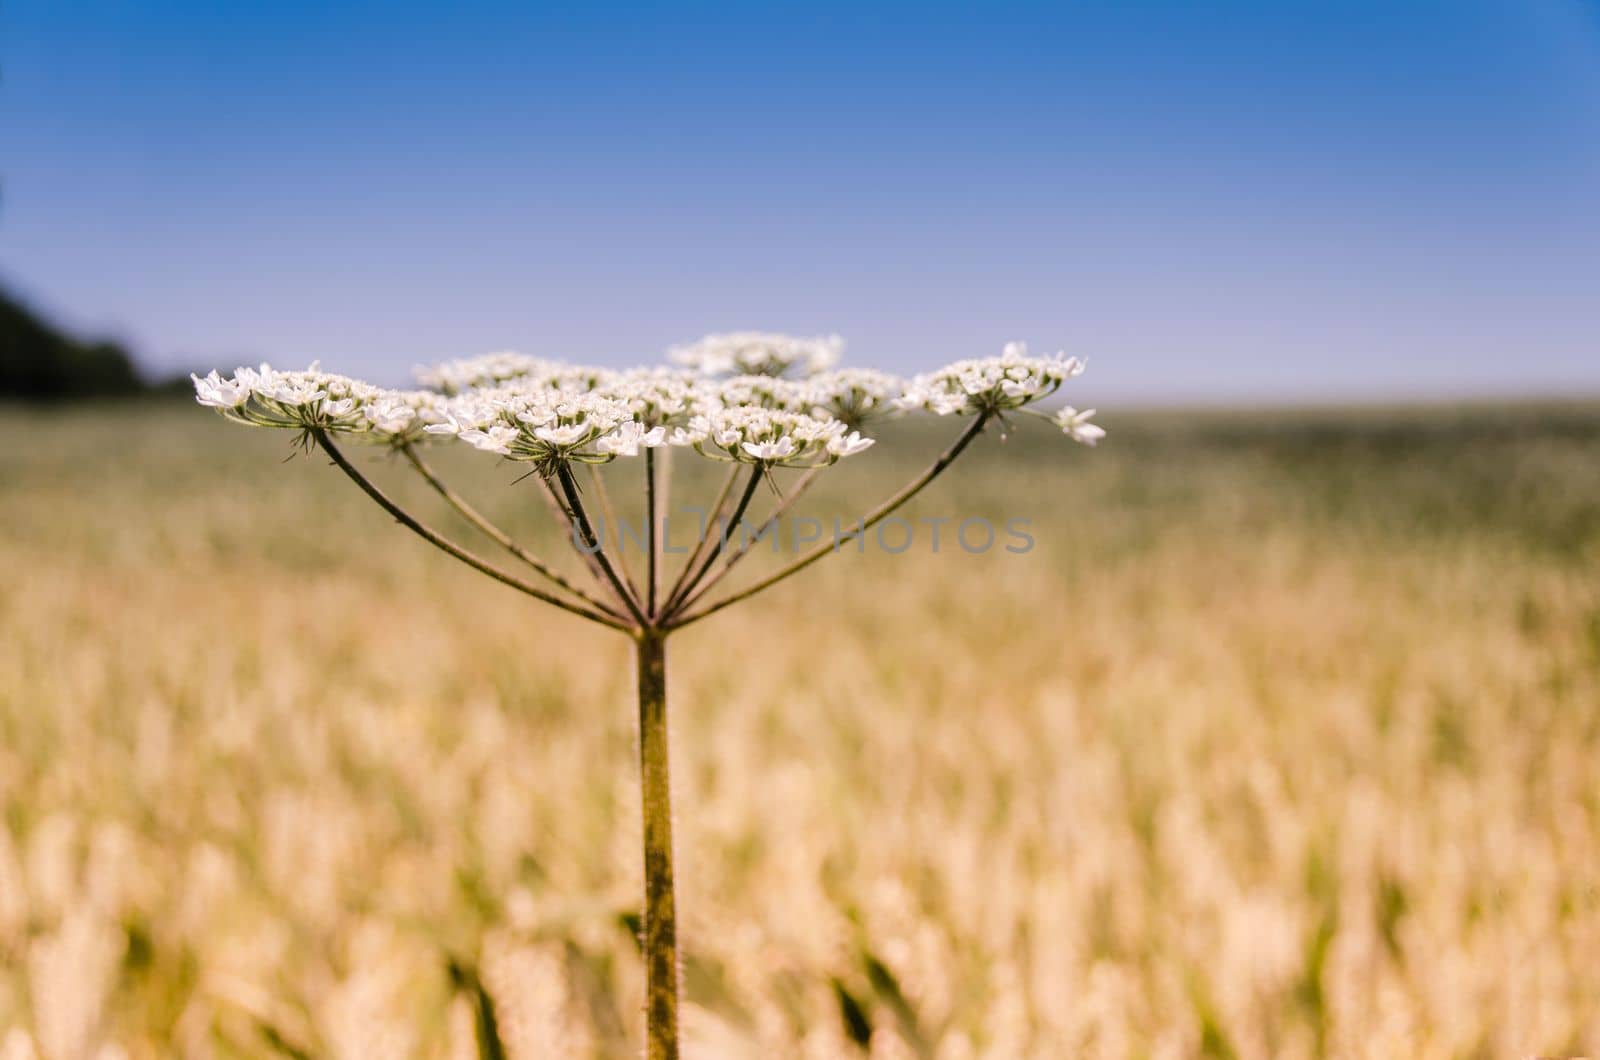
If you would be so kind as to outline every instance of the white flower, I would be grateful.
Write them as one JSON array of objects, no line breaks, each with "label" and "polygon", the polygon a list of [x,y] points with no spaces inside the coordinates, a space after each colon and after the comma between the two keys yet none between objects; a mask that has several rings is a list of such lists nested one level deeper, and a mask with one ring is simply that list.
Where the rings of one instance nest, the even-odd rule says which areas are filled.
[{"label": "white flower", "polygon": [[836,446],[847,430],[843,422],[827,417],[757,405],[711,407],[691,420],[687,428],[675,429],[670,444],[693,445],[700,452],[713,458],[749,463],[772,463],[788,467],[811,467],[833,463],[845,450],[856,452],[865,447],[859,435],[842,450]]},{"label": "white flower", "polygon": [[935,372],[917,377],[897,404],[903,408],[922,408],[940,415],[956,413],[987,414],[1023,407],[1049,396],[1066,380],[1081,374],[1086,364],[1079,359],[1060,353],[1050,357],[1029,357],[1024,343],[1007,343],[999,357],[958,361]]},{"label": "white flower", "polygon": [[572,388],[587,388],[586,381],[600,378],[606,374],[604,370],[584,369],[544,359],[506,351],[453,360],[416,370],[415,375],[424,387],[449,395],[456,395],[473,389],[493,386],[513,380],[520,380],[543,386],[568,386]]},{"label": "white flower", "polygon": [[251,395],[251,387],[246,383],[221,379],[214,369],[204,378],[191,373],[196,392],[198,403],[205,406],[220,408],[236,408],[244,404]]},{"label": "white flower", "polygon": [[782,437],[775,441],[767,442],[744,442],[740,444],[743,451],[760,461],[776,461],[786,459],[796,453],[796,445],[793,437]]},{"label": "white flower", "polygon": [[1106,435],[1105,429],[1088,421],[1095,415],[1096,410],[1090,409],[1080,412],[1070,405],[1060,410],[1052,420],[1071,438],[1082,444],[1093,447]]},{"label": "white flower", "polygon": [[382,392],[377,387],[324,371],[315,364],[305,371],[277,371],[264,364],[258,369],[238,368],[232,380],[222,379],[214,370],[205,377],[192,376],[199,403],[217,408],[225,417],[252,425],[285,428],[311,428],[350,432],[364,431],[368,425],[358,411],[369,400]]},{"label": "white flower", "polygon": [[384,397],[364,408],[364,412],[373,430],[380,433],[390,435],[399,435],[408,431],[418,419],[417,411],[404,401],[395,397]]},{"label": "white flower", "polygon": [[328,396],[328,391],[321,386],[320,381],[309,373],[293,375],[286,374],[278,376],[271,386],[257,391],[259,395],[286,406],[304,406],[318,403]]},{"label": "white flower", "polygon": [[632,417],[647,427],[681,424],[692,414],[697,404],[707,399],[702,392],[703,382],[690,373],[681,370],[661,367],[634,370],[613,374],[596,386],[596,390],[625,404]]},{"label": "white flower", "polygon": [[533,435],[539,440],[554,446],[563,447],[575,445],[584,440],[591,432],[592,428],[584,421],[564,425],[539,427],[534,430]]},{"label": "white flower", "polygon": [[438,422],[428,424],[424,427],[424,431],[429,434],[459,436],[464,431],[474,429],[470,420],[464,421],[455,410],[446,410],[441,413],[443,418]]},{"label": "white flower", "polygon": [[667,352],[674,362],[686,365],[705,375],[740,373],[755,375],[783,375],[796,368],[804,376],[829,368],[838,361],[844,346],[843,338],[835,335],[806,338],[763,332],[735,332],[709,335],[694,343],[674,347]]},{"label": "white flower", "polygon": [[599,464],[664,445],[689,447],[712,459],[793,468],[817,468],[860,453],[875,444],[860,428],[871,421],[911,409],[990,416],[1020,410],[1049,419],[1080,444],[1093,445],[1105,435],[1089,413],[1066,409],[1053,418],[1027,409],[1083,370],[1083,361],[1067,356],[1032,357],[1019,342],[1006,345],[999,357],[959,361],[905,384],[894,376],[866,369],[831,369],[843,345],[837,337],[801,338],[757,331],[714,335],[671,352],[675,359],[699,371],[660,367],[612,372],[503,352],[453,361],[420,372],[432,390],[389,391],[312,366],[302,372],[240,367],[230,380],[214,372],[193,378],[197,400],[237,422],[260,426],[335,431],[399,448],[433,436],[453,436],[480,450],[535,464],[546,474],[565,462]]},{"label": "white flower", "polygon": [[510,455],[510,444],[517,439],[519,433],[516,428],[504,425],[492,425],[485,430],[469,429],[460,431],[457,437],[481,450],[493,452],[503,455]]},{"label": "white flower", "polygon": [[874,439],[863,437],[859,432],[853,431],[847,436],[840,435],[829,439],[826,445],[827,451],[834,456],[841,457],[854,455],[870,447],[875,443]]},{"label": "white flower", "polygon": [[898,411],[895,403],[905,391],[905,383],[894,375],[870,369],[849,368],[820,373],[801,382],[803,410],[834,417],[851,426],[856,426]]},{"label": "white flower", "polygon": [[669,445],[682,447],[695,446],[707,440],[708,433],[704,426],[692,422],[686,427],[675,427],[667,439]]},{"label": "white flower", "polygon": [[666,437],[666,427],[659,426],[646,430],[643,424],[633,419],[621,424],[614,433],[601,438],[595,443],[598,452],[622,456],[636,456],[640,447],[654,448],[664,444]]}]

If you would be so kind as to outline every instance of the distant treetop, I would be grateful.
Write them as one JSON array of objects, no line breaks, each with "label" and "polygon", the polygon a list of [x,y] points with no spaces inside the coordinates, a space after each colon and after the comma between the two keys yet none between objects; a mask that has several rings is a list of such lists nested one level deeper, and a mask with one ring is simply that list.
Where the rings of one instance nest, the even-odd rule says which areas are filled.
[{"label": "distant treetop", "polygon": [[8,291],[0,287],[0,397],[35,401],[132,394],[146,389],[127,351],[113,342],[84,341],[64,333],[40,317]]}]

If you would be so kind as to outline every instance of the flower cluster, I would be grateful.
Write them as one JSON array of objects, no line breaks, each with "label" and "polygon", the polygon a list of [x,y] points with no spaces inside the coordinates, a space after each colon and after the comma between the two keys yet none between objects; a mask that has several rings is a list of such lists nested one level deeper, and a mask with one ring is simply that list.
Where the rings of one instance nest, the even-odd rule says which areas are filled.
[{"label": "flower cluster", "polygon": [[552,362],[510,351],[503,351],[456,359],[416,369],[414,373],[419,383],[426,388],[451,395],[475,388],[496,385],[511,380],[540,374],[552,367]]},{"label": "flower cluster", "polygon": [[832,416],[855,428],[900,411],[898,403],[906,391],[906,382],[893,375],[873,369],[847,368],[815,374],[800,383],[800,401],[814,413]]},{"label": "flower cluster", "polygon": [[712,397],[707,392],[704,382],[681,371],[662,367],[637,369],[612,374],[595,382],[595,386],[625,402],[632,416],[648,427],[682,425]]},{"label": "flower cluster", "polygon": [[1023,343],[1008,343],[999,357],[958,361],[939,370],[914,379],[901,400],[902,407],[926,409],[939,415],[958,414],[990,414],[1031,405],[1053,394],[1063,382],[1082,373],[1085,367],[1083,360],[1060,353],[1047,357],[1029,356]]},{"label": "flower cluster", "polygon": [[257,368],[240,367],[232,378],[223,378],[214,370],[204,377],[192,375],[198,403],[217,409],[227,418],[253,426],[336,431],[398,446],[421,440],[428,425],[443,421],[448,399],[429,391],[389,390],[320,369],[315,365],[304,371],[278,371],[264,364]]},{"label": "flower cluster", "polygon": [[[843,345],[837,338],[807,339],[757,333],[712,336],[672,352],[675,359],[692,364],[699,372],[665,367],[610,371],[503,352],[451,361],[418,372],[426,390],[388,390],[312,367],[304,371],[240,368],[232,378],[193,376],[198,401],[239,422],[261,426],[333,431],[392,446],[409,446],[432,438],[453,437],[482,450],[550,469],[563,462],[601,463],[663,445],[688,446],[716,459],[790,467],[815,467],[861,452],[873,444],[861,428],[905,410],[990,415],[1023,408],[1048,397],[1085,367],[1080,359],[1065,356],[1031,357],[1020,343],[1008,345],[999,357],[961,361],[907,383],[891,375],[867,369],[826,369]],[[1106,433],[1089,420],[1095,413],[1067,407],[1046,418],[1077,442],[1094,446]],[[808,374],[790,379],[783,374],[798,365]]]},{"label": "flower cluster", "polygon": [[741,374],[779,376],[794,373],[809,375],[829,368],[838,362],[844,347],[843,339],[836,335],[806,338],[761,332],[735,332],[709,335],[694,343],[675,347],[668,351],[671,359],[704,375]]},{"label": "flower cluster", "polygon": [[563,389],[592,389],[611,374],[604,369],[576,365],[507,351],[456,359],[416,370],[415,375],[423,387],[448,395],[457,395],[476,389],[496,386],[514,381]]},{"label": "flower cluster", "polygon": [[853,455],[870,447],[874,441],[854,431],[847,433],[847,425],[839,420],[755,405],[724,406],[693,418],[687,427],[674,429],[671,441],[678,445],[691,445],[703,454],[719,459],[787,467],[809,467],[830,464],[842,457]]},{"label": "flower cluster", "polygon": [[474,390],[455,397],[442,408],[443,420],[424,428],[428,434],[455,436],[479,449],[548,466],[564,461],[604,463],[617,455],[636,455],[640,446],[661,445],[665,428],[647,429],[633,417],[625,401],[599,390],[576,391],[524,381],[515,381],[499,387]]},{"label": "flower cluster", "polygon": [[426,438],[426,427],[443,421],[447,399],[432,391],[396,390],[384,390],[365,403],[363,409],[367,422],[366,436],[374,440],[397,446],[415,443]]},{"label": "flower cluster", "polygon": [[358,431],[366,429],[365,406],[382,392],[377,387],[336,374],[324,372],[315,364],[305,371],[278,371],[263,363],[258,369],[240,368],[231,379],[223,379],[214,371],[204,377],[191,374],[199,403],[219,409],[226,417],[251,425],[307,429],[314,428],[335,431]]},{"label": "flower cluster", "polygon": [[853,428],[901,411],[898,402],[905,391],[905,382],[894,376],[877,370],[850,368],[821,372],[803,379],[793,380],[764,375],[739,375],[717,381],[706,390],[718,404],[726,406],[751,405],[836,419]]},{"label": "flower cluster", "polygon": [[800,381],[761,375],[738,375],[723,379],[702,381],[699,388],[701,412],[718,407],[736,407],[749,406],[788,411],[807,411],[809,406],[805,399],[805,389]]}]

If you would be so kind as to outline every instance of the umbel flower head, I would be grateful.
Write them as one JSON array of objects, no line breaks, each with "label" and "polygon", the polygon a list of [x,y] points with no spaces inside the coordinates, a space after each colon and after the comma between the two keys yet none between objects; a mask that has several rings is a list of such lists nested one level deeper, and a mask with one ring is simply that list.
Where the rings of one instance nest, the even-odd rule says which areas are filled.
[{"label": "umbel flower head", "polygon": [[906,407],[925,409],[939,415],[958,414],[988,414],[1023,408],[1051,396],[1065,381],[1081,374],[1087,365],[1082,360],[1059,353],[1048,357],[1029,356],[1025,343],[1007,343],[999,357],[958,361],[935,372],[918,376],[907,390],[902,401]]},{"label": "umbel flower head", "polygon": [[773,333],[748,331],[709,335],[694,343],[674,347],[669,350],[669,358],[704,375],[746,374],[779,376],[790,374],[809,375],[831,367],[838,362],[844,347],[844,340],[838,335],[803,338]]},{"label": "umbel flower head", "polygon": [[199,403],[217,408],[225,417],[251,425],[351,432],[365,429],[367,422],[364,411],[367,404],[382,394],[380,388],[336,374],[324,372],[315,363],[305,371],[277,371],[264,364],[259,369],[239,368],[232,379],[222,380],[214,370],[204,378],[192,375]]},{"label": "umbel flower head", "polygon": [[[398,448],[446,438],[548,471],[564,463],[604,463],[662,446],[686,447],[717,460],[780,467],[818,467],[863,452],[874,443],[864,430],[906,411],[993,416],[1035,405],[1085,369],[1083,360],[1063,355],[1031,357],[1021,343],[1008,344],[998,357],[962,360],[907,382],[874,369],[832,367],[843,345],[837,337],[805,338],[754,332],[713,335],[669,352],[686,369],[662,366],[617,371],[504,352],[444,362],[418,371],[423,390],[386,389],[313,367],[303,371],[240,367],[232,377],[193,376],[197,400],[238,423],[334,433]],[[1086,413],[1066,406],[1049,419],[1070,438],[1094,446],[1105,434]]]},{"label": "umbel flower head", "polygon": [[800,384],[802,404],[815,414],[835,417],[853,428],[886,418],[901,411],[897,403],[906,391],[906,383],[897,377],[875,369],[845,368],[813,374]]},{"label": "umbel flower head", "polygon": [[844,421],[755,405],[733,405],[714,408],[693,418],[687,427],[674,429],[672,444],[692,446],[706,456],[742,463],[764,463],[772,466],[809,467],[830,464],[840,458],[861,452],[873,445],[873,440],[849,431]]},{"label": "umbel flower head", "polygon": [[507,351],[457,359],[418,369],[415,374],[423,387],[448,395],[458,394],[479,388],[492,387],[513,381],[523,381],[557,387],[589,388],[606,370],[583,367]]}]

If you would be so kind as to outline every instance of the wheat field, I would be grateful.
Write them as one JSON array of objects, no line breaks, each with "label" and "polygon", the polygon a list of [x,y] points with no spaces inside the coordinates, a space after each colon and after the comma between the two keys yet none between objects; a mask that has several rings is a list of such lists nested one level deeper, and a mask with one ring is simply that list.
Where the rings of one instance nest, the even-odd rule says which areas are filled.
[{"label": "wheat field", "polygon": [[[1029,518],[1033,552],[848,553],[672,639],[669,657],[688,1050],[692,1057],[1499,1057],[1600,1052],[1600,407],[1571,405],[1106,415],[1110,440],[1092,453],[1040,432],[990,438],[918,501],[912,516]],[[634,935],[640,871],[630,645],[477,577],[397,528],[320,458],[291,457],[287,435],[240,431],[191,406],[156,403],[0,414],[0,1058],[479,1057],[479,1024],[492,1017],[509,1058],[636,1056],[644,975]],[[909,475],[949,427],[912,425],[815,492],[807,511],[848,516]],[[477,502],[548,552],[559,546],[531,486],[478,453],[438,457]],[[426,493],[375,452],[362,465],[429,513]]]}]

